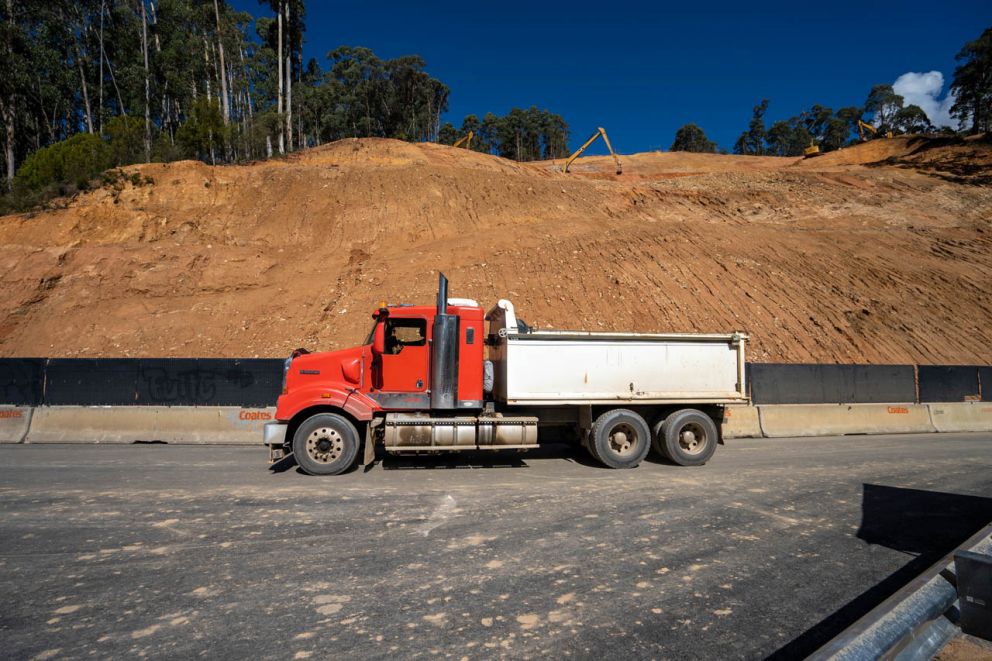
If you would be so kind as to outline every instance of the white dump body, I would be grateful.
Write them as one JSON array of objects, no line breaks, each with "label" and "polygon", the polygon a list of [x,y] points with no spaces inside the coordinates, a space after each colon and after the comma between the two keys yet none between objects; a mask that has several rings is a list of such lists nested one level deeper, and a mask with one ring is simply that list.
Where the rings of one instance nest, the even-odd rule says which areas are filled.
[{"label": "white dump body", "polygon": [[666,334],[608,333],[577,331],[542,331],[520,332],[511,302],[502,299],[488,314],[492,339],[490,356],[494,369],[494,398],[507,404],[536,405],[642,403],[746,403],[744,347],[747,337],[744,333],[717,334],[670,333]]}]

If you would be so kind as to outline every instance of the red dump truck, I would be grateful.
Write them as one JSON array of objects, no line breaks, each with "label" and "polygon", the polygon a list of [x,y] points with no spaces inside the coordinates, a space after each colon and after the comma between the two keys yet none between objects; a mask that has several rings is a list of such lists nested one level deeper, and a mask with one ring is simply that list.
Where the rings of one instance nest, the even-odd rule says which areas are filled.
[{"label": "red dump truck", "polygon": [[372,313],[373,325],[363,345],[333,352],[312,353],[299,349],[285,361],[282,393],[278,400],[275,421],[264,426],[264,441],[274,462],[292,452],[301,469],[313,475],[335,475],[353,466],[362,450],[364,464],[374,461],[377,449],[387,453],[436,453],[467,450],[525,450],[538,447],[539,438],[580,442],[599,463],[611,468],[632,468],[641,463],[651,448],[674,463],[687,466],[704,464],[715,451],[725,404],[746,404],[745,369],[746,334],[630,333],[536,330],[517,318],[512,302],[501,299],[487,314],[475,301],[448,297],[448,280],[440,273],[436,306],[382,305]]}]

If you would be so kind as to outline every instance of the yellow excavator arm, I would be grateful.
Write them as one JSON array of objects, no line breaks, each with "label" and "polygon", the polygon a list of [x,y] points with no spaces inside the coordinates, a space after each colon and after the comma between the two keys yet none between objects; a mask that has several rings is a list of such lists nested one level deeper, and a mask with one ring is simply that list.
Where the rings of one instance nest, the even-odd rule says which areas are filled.
[{"label": "yellow excavator arm", "polygon": [[602,137],[608,149],[616,164],[616,175],[622,174],[622,166],[620,161],[611,144],[604,128],[599,127],[586,142],[568,157],[562,169],[562,173],[568,173],[569,168],[573,161],[581,155],[597,138]]},{"label": "yellow excavator arm", "polygon": [[463,147],[467,149],[471,149],[471,143],[474,136],[474,132],[469,130],[468,134],[460,138],[453,143],[452,147]]},{"label": "yellow excavator arm", "polygon": [[862,141],[865,141],[865,132],[866,130],[873,135],[877,135],[877,129],[873,126],[859,119],[858,122],[859,139]]}]

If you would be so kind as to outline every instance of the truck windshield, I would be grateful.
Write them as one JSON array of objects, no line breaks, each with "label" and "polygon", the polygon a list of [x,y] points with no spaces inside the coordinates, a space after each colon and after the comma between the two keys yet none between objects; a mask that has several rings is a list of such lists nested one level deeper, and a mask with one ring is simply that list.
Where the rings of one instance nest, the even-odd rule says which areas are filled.
[{"label": "truck windshield", "polygon": [[376,327],[378,320],[374,320],[373,324],[364,342],[363,341],[363,346],[370,345],[373,343],[374,335]]}]

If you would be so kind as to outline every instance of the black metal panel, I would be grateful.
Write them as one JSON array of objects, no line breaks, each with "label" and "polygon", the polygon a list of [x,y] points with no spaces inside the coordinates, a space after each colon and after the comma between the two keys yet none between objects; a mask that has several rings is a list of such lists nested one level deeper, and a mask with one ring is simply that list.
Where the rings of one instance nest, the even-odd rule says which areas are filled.
[{"label": "black metal panel", "polygon": [[823,364],[771,364],[755,363],[748,365],[748,377],[753,403],[758,404],[847,403],[871,403],[916,402],[916,392],[913,365],[845,365]]},{"label": "black metal panel", "polygon": [[44,392],[45,358],[7,358],[0,360],[0,404],[23,406],[37,406],[42,404]]},{"label": "black metal panel", "polygon": [[987,367],[979,367],[978,370],[981,388],[982,401],[988,402],[992,402],[992,367],[985,366]]},{"label": "black metal panel", "polygon": [[992,640],[992,557],[970,551],[957,551],[954,556],[958,591],[961,629],[963,633],[987,640]]},{"label": "black metal panel", "polygon": [[44,403],[48,405],[132,405],[136,403],[138,367],[138,359],[48,359],[46,367]]},{"label": "black metal panel", "polygon": [[283,361],[278,359],[141,359],[137,383],[138,390],[137,403],[151,405],[274,406],[281,389]]},{"label": "black metal panel", "polygon": [[944,366],[922,365],[918,367],[920,402],[958,402],[977,398],[979,394],[978,377],[978,366]]}]

